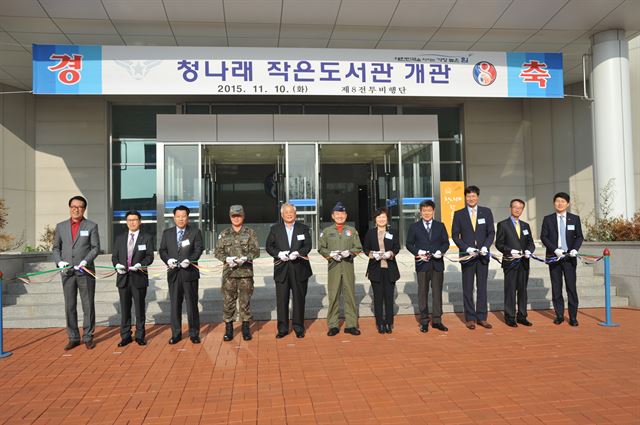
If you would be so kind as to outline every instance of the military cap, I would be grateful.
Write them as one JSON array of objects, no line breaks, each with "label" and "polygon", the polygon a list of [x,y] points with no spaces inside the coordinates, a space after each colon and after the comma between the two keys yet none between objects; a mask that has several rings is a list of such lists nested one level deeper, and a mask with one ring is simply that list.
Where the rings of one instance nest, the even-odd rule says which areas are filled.
[{"label": "military cap", "polygon": [[230,216],[239,215],[243,216],[245,215],[244,210],[242,205],[231,205],[229,210],[229,214]]},{"label": "military cap", "polygon": [[333,206],[332,212],[346,212],[346,208],[342,202],[338,201],[334,207]]}]

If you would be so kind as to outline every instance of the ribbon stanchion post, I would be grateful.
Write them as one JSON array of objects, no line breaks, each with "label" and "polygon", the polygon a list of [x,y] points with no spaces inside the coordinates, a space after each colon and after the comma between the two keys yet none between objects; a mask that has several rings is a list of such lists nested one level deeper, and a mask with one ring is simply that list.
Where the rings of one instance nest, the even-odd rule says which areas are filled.
[{"label": "ribbon stanchion post", "polygon": [[621,326],[617,323],[613,323],[611,319],[611,310],[610,281],[610,252],[608,248],[605,248],[603,253],[604,259],[604,273],[605,295],[605,299],[606,321],[597,323],[600,325],[608,327],[617,327]]},{"label": "ribbon stanchion post", "polygon": [[3,274],[0,270],[0,358],[10,357],[13,354],[10,352],[5,352],[3,342],[3,308]]}]

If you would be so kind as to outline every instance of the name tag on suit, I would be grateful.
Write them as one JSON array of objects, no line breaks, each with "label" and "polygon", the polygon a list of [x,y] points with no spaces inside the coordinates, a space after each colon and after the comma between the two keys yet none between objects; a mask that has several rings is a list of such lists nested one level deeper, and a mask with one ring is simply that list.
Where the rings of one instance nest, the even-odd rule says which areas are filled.
[{"label": "name tag on suit", "polygon": [[486,224],[486,222],[485,218],[480,218],[477,220],[477,224]]},{"label": "name tag on suit", "polygon": [[190,245],[190,241],[188,239],[181,241],[181,246],[184,247],[188,246]]},{"label": "name tag on suit", "polygon": [[526,229],[525,228],[522,232],[524,236],[525,234],[525,236],[529,235],[529,231]]},{"label": "name tag on suit", "polygon": [[567,230],[571,231],[575,231],[575,225],[567,225]]},{"label": "name tag on suit", "polygon": [[392,240],[393,238],[393,234],[387,233],[385,235],[386,240],[387,239]]},{"label": "name tag on suit", "polygon": [[146,244],[140,244],[142,245],[138,245],[138,250],[141,251],[146,250]]},{"label": "name tag on suit", "polygon": [[89,235],[89,231],[87,230],[81,230],[80,232],[80,236],[84,236],[88,237]]},{"label": "name tag on suit", "polygon": [[298,236],[296,237],[298,241],[302,241],[305,240],[305,235],[303,234],[298,234],[300,235],[296,235]]}]

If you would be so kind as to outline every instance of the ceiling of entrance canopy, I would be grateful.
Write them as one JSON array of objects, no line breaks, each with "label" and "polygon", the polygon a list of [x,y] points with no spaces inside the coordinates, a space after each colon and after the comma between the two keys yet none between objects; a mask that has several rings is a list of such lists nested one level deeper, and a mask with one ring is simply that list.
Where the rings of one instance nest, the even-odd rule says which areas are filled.
[{"label": "ceiling of entrance canopy", "polygon": [[589,50],[591,34],[607,29],[622,28],[629,39],[640,35],[640,0],[0,0],[0,83],[26,89],[31,89],[31,44],[79,44],[124,45],[336,48],[435,50],[516,51],[563,52],[565,60],[565,83],[577,82],[582,79],[581,56]]}]

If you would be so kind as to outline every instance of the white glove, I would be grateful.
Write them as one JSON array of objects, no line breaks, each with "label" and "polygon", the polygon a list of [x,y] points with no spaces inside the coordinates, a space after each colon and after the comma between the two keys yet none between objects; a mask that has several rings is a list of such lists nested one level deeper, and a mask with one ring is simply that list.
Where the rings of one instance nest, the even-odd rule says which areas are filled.
[{"label": "white glove", "polygon": [[236,258],[234,262],[239,266],[241,266],[247,261],[247,257],[246,256],[242,256],[244,257]]},{"label": "white glove", "polygon": [[382,258],[381,253],[377,251],[373,251],[372,253],[373,257],[376,261],[380,261]]},{"label": "white glove", "polygon": [[69,263],[64,261],[59,261],[57,265],[59,269],[62,269],[69,266]]},{"label": "white glove", "polygon": [[532,253],[528,250],[525,250],[524,253],[526,259],[527,257],[527,259],[531,257]]},{"label": "white glove", "polygon": [[573,257],[577,257],[578,253],[578,251],[574,249],[572,249],[569,253],[570,256]]},{"label": "white glove", "polygon": [[189,259],[185,259],[180,263],[180,267],[185,268],[185,269],[189,267],[190,263],[190,261]]},{"label": "white glove", "polygon": [[80,270],[87,265],[87,261],[86,260],[82,260],[78,265],[79,266],[74,266],[75,271],[76,270]]},{"label": "white glove", "polygon": [[229,267],[232,268],[236,267],[236,263],[235,261],[237,257],[233,256],[235,257],[226,257],[226,262]]},{"label": "white glove", "polygon": [[345,250],[341,252],[340,253],[341,257],[343,258],[347,258],[351,255],[350,251],[346,250]]},{"label": "white glove", "polygon": [[298,251],[295,251],[290,253],[288,258],[291,260],[296,260],[300,255]]},{"label": "white glove", "polygon": [[417,254],[419,256],[423,256],[427,254],[427,251],[423,250],[419,250]]},{"label": "white glove", "polygon": [[465,251],[469,254],[472,254],[478,251],[476,248],[470,247]]},{"label": "white glove", "polygon": [[289,255],[289,251],[280,251],[278,254],[278,258],[282,261],[287,261],[289,260],[288,253]]},{"label": "white glove", "polygon": [[120,264],[116,264],[115,268],[118,274],[126,274],[126,269],[124,265]]},{"label": "white glove", "polygon": [[554,250],[554,254],[556,255],[557,259],[564,257],[564,252],[561,248],[557,248],[559,249]]},{"label": "white glove", "polygon": [[340,260],[341,262],[342,258],[339,251],[331,251],[330,253],[330,257],[334,259],[334,260],[339,262]]},{"label": "white glove", "polygon": [[129,271],[137,271],[142,267],[140,263],[136,263],[134,266],[130,267],[129,266]]},{"label": "white glove", "polygon": [[387,260],[391,258],[393,254],[393,252],[391,251],[387,251],[381,256],[386,260]]},{"label": "white glove", "polygon": [[512,249],[510,252],[511,256],[513,256],[520,255],[520,251],[518,250]]},{"label": "white glove", "polygon": [[176,259],[170,258],[167,262],[168,267],[171,269],[173,269],[177,267],[178,263]]},{"label": "white glove", "polygon": [[486,256],[488,253],[488,249],[484,246],[480,249],[480,253],[482,256]]},{"label": "white glove", "polygon": [[440,250],[437,250],[433,255],[434,258],[438,259],[442,258],[442,254]]}]

